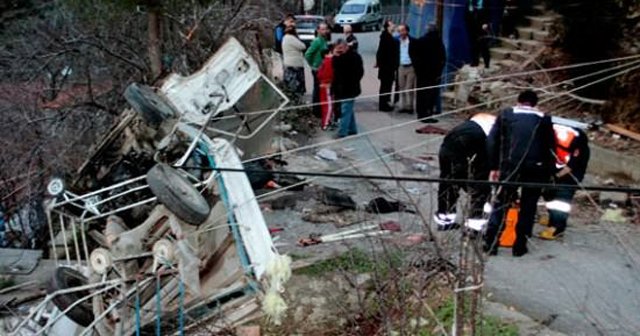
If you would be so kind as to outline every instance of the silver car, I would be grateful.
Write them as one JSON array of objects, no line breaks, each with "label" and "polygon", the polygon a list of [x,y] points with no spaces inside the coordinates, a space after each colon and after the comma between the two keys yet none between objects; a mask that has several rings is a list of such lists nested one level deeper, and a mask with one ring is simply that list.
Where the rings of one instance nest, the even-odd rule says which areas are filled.
[{"label": "silver car", "polygon": [[321,16],[305,15],[296,16],[296,29],[298,36],[298,38],[308,46],[309,46],[315,37],[316,29],[319,24],[325,22],[325,18]]}]

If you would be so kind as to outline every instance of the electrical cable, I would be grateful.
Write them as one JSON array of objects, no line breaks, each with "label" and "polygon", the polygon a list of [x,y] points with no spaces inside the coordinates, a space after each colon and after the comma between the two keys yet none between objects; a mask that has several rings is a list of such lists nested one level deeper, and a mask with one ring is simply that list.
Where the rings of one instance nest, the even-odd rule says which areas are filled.
[{"label": "electrical cable", "polygon": [[[437,88],[443,88],[466,84],[473,84],[487,82],[491,82],[503,79],[510,79],[516,77],[527,76],[542,73],[554,72],[558,71],[603,64],[629,60],[639,59],[640,55],[633,55],[623,57],[613,58],[596,61],[571,64],[557,67],[504,74],[483,78],[463,80],[459,81],[404,90],[399,90],[389,93],[379,94],[362,95],[356,98],[356,101],[378,98],[383,96],[427,90]],[[227,116],[216,117],[216,120],[221,120],[235,118],[243,115],[266,114],[277,112],[283,112],[291,110],[295,110],[305,108],[311,108],[325,103],[310,103],[284,107],[280,109],[276,108],[247,112],[242,112]],[[333,100],[334,104],[350,100],[351,99],[343,99],[341,100]]]},{"label": "electrical cable", "polygon": [[[419,122],[423,119],[431,118],[434,116],[431,116],[420,119],[412,120],[386,126],[354,135],[342,138],[329,140],[305,146],[298,147],[293,149],[275,152],[244,160],[243,163],[247,163],[267,158],[286,154],[290,154],[306,150],[351,140],[365,136],[384,132],[390,130],[410,125]],[[493,100],[488,102],[480,103],[456,109],[446,112],[440,114],[434,117],[439,118],[482,107],[498,102],[505,101],[515,98],[519,95],[515,94]],[[592,73],[580,76],[542,87],[545,88],[549,88],[554,87],[577,80],[587,78],[599,74],[623,67],[633,65],[640,63],[640,59],[623,65],[618,65],[614,67],[597,71]]]},{"label": "electrical cable", "polygon": [[476,180],[468,179],[449,179],[425,177],[413,176],[400,176],[355,174],[333,173],[314,172],[292,171],[269,170],[229,168],[219,167],[215,168],[209,167],[194,167],[190,166],[181,168],[188,169],[209,171],[230,172],[237,172],[249,174],[253,173],[258,174],[268,173],[272,174],[305,176],[335,178],[352,179],[361,179],[382,180],[401,181],[408,182],[445,183],[465,185],[480,185],[540,188],[559,188],[580,189],[590,191],[603,191],[627,193],[640,193],[640,188],[604,186],[582,186],[570,184],[539,183],[525,182],[501,181]]},{"label": "electrical cable", "polygon": [[[383,155],[383,156],[359,162],[349,167],[345,167],[332,172],[336,174],[352,169],[353,167],[357,167],[369,164],[378,161],[383,158],[391,156],[397,153],[411,149],[439,139],[438,136],[417,144],[411,145],[399,150]],[[233,206],[238,207],[243,206],[249,202],[265,198],[305,184],[313,181],[320,177],[318,176],[309,180],[301,182],[259,195],[247,200],[242,204],[236,204]],[[319,146],[342,141],[349,138],[343,138],[326,142],[323,142],[304,147],[300,147],[295,149],[273,154],[269,154],[262,157],[254,158],[242,162],[245,163],[286,153],[291,153]],[[380,131],[385,129],[385,127],[369,132],[361,133],[353,137],[362,136]],[[415,121],[390,126],[393,127],[398,127],[398,125],[414,123]],[[481,103],[472,107],[483,106],[490,103]],[[548,87],[559,85],[558,83],[547,86]],[[508,97],[510,99],[518,95],[513,95]],[[448,113],[450,114],[456,113],[455,110]],[[595,73],[599,73],[606,70],[601,70]],[[221,220],[224,218],[219,218],[215,220]],[[580,77],[590,76],[589,74]],[[566,81],[574,80],[576,78],[568,80]],[[638,63],[639,61],[630,63]],[[613,67],[618,68],[619,66]]]}]

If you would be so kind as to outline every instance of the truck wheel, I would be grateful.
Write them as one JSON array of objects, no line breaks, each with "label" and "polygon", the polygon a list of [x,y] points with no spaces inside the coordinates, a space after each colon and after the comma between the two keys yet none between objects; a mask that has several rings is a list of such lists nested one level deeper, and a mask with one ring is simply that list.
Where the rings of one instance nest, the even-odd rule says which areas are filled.
[{"label": "truck wheel", "polygon": [[[77,271],[68,267],[58,267],[54,272],[53,276],[47,286],[47,293],[51,294],[57,291],[86,285],[89,283],[87,278]],[[74,322],[84,327],[88,326],[93,322],[94,318],[91,301],[87,299],[71,308],[65,315]],[[89,290],[83,290],[64,294],[57,295],[52,298],[53,302],[60,311],[65,310],[79,300],[89,295]]]},{"label": "truck wheel", "polygon": [[156,125],[167,119],[168,119],[178,116],[178,114],[164,99],[157,94],[148,86],[136,83],[133,83],[127,87],[124,93],[124,97],[134,110],[139,113],[148,123]]},{"label": "truck wheel", "polygon": [[190,224],[198,225],[205,221],[208,216],[210,211],[210,207],[206,200],[192,185],[189,181],[176,170],[165,164],[156,164],[147,174],[147,182],[153,194],[157,197],[158,201],[164,205],[174,214],[182,220]]}]

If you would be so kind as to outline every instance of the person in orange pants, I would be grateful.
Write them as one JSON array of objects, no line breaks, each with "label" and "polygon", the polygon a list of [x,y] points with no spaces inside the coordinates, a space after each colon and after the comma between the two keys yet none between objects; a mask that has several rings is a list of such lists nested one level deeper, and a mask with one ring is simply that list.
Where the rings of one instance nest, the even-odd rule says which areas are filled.
[{"label": "person in orange pants", "polygon": [[331,84],[333,80],[333,46],[329,45],[325,53],[323,61],[318,70],[317,75],[320,85],[321,122],[321,129],[326,130],[331,122],[333,114],[333,102],[331,88]]}]

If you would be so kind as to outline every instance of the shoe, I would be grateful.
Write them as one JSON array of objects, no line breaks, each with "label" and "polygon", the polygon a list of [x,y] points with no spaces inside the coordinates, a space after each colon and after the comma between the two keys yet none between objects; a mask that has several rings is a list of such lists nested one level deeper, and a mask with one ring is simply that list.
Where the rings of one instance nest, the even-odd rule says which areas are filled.
[{"label": "shoe", "polygon": [[549,227],[539,233],[538,236],[540,239],[547,240],[557,240],[558,238],[562,236],[562,232],[557,232],[557,229],[553,227]]},{"label": "shoe", "polygon": [[393,112],[394,110],[395,109],[391,106],[381,106],[383,107],[379,107],[379,111],[386,112]]},{"label": "shoe", "polygon": [[451,214],[436,213],[435,215],[434,213],[434,221],[436,222],[438,231],[447,231],[457,229],[461,226],[459,224],[455,222],[455,218],[456,214],[455,213]]},{"label": "shoe", "polygon": [[401,113],[412,114],[415,112],[413,110],[409,109],[402,109],[397,112]]},{"label": "shoe", "polygon": [[543,226],[549,226],[549,216],[548,214],[544,214],[539,216],[538,223],[539,224]]},{"label": "shoe", "polygon": [[456,215],[455,213],[435,213],[433,218],[435,222],[439,225],[445,225],[450,224],[455,221]]},{"label": "shoe", "polygon": [[514,248],[512,249],[512,253],[513,257],[519,257],[523,256],[528,253],[528,250],[526,246],[516,248],[514,244]]},{"label": "shoe", "polygon": [[438,123],[439,121],[435,118],[428,118],[424,119],[419,120],[423,123],[429,123],[427,124],[434,123]]},{"label": "shoe", "polygon": [[486,241],[483,245],[483,251],[489,255],[492,256],[496,256],[498,253],[498,244],[487,244]]},{"label": "shoe", "polygon": [[477,218],[469,218],[469,219],[465,221],[465,227],[469,228],[475,231],[483,231],[486,226],[488,222],[488,220],[487,219]]}]

